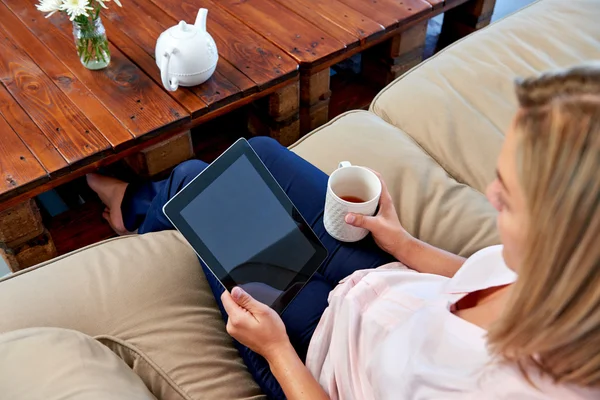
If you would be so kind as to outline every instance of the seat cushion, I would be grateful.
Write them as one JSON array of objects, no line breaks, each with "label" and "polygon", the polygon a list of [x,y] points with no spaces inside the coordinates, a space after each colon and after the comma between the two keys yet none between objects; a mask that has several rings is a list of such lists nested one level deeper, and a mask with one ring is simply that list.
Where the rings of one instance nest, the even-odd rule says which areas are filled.
[{"label": "seat cushion", "polygon": [[114,400],[156,400],[138,376],[118,357],[107,348],[92,338],[80,332],[56,328],[30,328],[0,334],[0,391],[3,399],[22,400],[57,400],[74,398],[81,400],[109,399]]},{"label": "seat cushion", "polygon": [[407,134],[372,113],[364,111],[353,111],[342,115],[302,139],[291,147],[292,150],[328,174],[337,168],[339,162],[345,160],[377,170],[382,174],[392,194],[401,222],[410,233],[429,243],[460,255],[467,256],[484,247],[499,243],[495,224],[496,212],[482,193],[454,179]]},{"label": "seat cushion", "polygon": [[57,327],[75,330],[96,338],[120,356],[143,381],[157,399],[164,400],[235,399],[263,399],[260,389],[252,379],[226,331],[222,318],[195,253],[177,232],[165,231],[143,235],[117,238],[96,244],[0,280],[0,333],[31,327]]},{"label": "seat cushion", "polygon": [[534,75],[545,70],[570,66],[592,59],[600,59],[600,5],[597,0],[542,0],[456,43],[402,76],[381,92],[372,103],[371,111],[408,134],[456,180],[469,185],[481,192],[494,177],[497,156],[506,131],[517,109],[513,83],[516,77]]}]

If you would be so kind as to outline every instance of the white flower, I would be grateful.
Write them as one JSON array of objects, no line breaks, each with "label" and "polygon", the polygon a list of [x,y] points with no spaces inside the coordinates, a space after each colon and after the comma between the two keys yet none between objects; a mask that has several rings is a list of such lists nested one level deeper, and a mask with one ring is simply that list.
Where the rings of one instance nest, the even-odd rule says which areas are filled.
[{"label": "white flower", "polygon": [[62,0],[64,1],[60,8],[61,11],[65,11],[70,17],[71,22],[77,17],[82,15],[88,17],[88,11],[93,10],[93,8],[89,6],[89,0]]},{"label": "white flower", "polygon": [[39,11],[43,12],[47,12],[46,18],[47,18],[54,14],[55,12],[60,11],[61,3],[62,5],[63,0],[40,0],[39,4],[36,5],[36,7]]}]

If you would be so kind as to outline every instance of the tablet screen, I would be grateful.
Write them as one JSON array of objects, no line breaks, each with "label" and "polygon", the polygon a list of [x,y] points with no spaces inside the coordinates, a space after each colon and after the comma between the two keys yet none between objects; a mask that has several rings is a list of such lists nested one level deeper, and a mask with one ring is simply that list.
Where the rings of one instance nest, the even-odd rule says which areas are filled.
[{"label": "tablet screen", "polygon": [[[272,306],[281,296],[293,286],[298,290],[310,277],[316,268],[306,268],[318,252],[313,239],[307,232],[314,235],[292,204],[284,204],[245,154],[241,154],[188,201],[179,213],[187,225],[201,241],[202,247],[199,254],[220,280],[243,288],[259,301]],[[217,262],[210,263],[200,252],[208,254]],[[194,241],[187,237],[197,251]],[[280,187],[276,188],[285,196]]]}]

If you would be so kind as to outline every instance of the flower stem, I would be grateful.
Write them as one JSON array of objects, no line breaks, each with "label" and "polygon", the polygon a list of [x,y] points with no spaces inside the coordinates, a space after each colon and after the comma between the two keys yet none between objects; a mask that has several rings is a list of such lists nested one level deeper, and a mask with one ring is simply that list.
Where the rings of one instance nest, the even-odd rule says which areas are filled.
[{"label": "flower stem", "polygon": [[110,58],[110,51],[108,42],[104,30],[98,28],[100,13],[100,6],[97,2],[89,18],[83,15],[76,17],[74,21],[79,31],[75,36],[78,55],[85,65],[92,61],[101,61],[106,64]]}]

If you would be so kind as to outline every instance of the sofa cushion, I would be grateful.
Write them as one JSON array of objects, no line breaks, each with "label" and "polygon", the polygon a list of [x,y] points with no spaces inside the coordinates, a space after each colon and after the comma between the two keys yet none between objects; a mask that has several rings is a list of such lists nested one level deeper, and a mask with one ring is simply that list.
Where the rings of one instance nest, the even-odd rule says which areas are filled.
[{"label": "sofa cushion", "polygon": [[96,244],[12,275],[0,280],[0,333],[31,327],[59,327],[75,330],[97,338],[123,358],[156,397],[163,400],[236,399],[251,399],[264,398],[247,370],[227,333],[220,313],[195,254],[184,239],[174,230],[143,235],[117,238]]},{"label": "sofa cushion", "polygon": [[156,400],[138,376],[118,357],[107,348],[92,338],[80,332],[56,328],[28,328],[0,334],[0,391],[3,399],[32,399],[57,400],[71,398],[82,400],[110,399],[115,400]]},{"label": "sofa cushion", "polygon": [[456,43],[396,80],[378,95],[370,109],[385,120],[406,132],[452,176],[459,182],[465,183],[482,192],[494,176],[496,161],[503,138],[517,107],[513,86],[514,77],[533,75],[545,70],[570,66],[587,60],[600,58],[600,6],[597,0],[542,0]]},{"label": "sofa cushion", "polygon": [[292,150],[328,174],[337,168],[339,161],[346,160],[354,164],[370,167],[380,172],[388,185],[393,197],[401,222],[410,233],[434,245],[464,256],[468,256],[481,248],[499,243],[495,224],[496,212],[483,194],[454,179],[407,134],[373,114],[365,111],[352,111],[337,118],[302,139],[291,147]]}]

